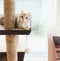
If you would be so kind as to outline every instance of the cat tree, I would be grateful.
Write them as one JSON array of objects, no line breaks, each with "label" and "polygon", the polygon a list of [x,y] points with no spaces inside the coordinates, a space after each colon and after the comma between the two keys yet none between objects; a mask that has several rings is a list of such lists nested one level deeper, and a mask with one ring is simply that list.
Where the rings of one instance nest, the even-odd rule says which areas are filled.
[{"label": "cat tree", "polygon": [[0,30],[0,35],[6,35],[6,39],[7,53],[7,61],[18,61],[17,53],[17,49],[18,39],[18,34],[21,34],[26,35],[30,34],[31,30],[32,29],[28,30],[21,30],[17,29],[16,31],[15,26],[15,0],[4,0],[4,24],[5,30]]}]

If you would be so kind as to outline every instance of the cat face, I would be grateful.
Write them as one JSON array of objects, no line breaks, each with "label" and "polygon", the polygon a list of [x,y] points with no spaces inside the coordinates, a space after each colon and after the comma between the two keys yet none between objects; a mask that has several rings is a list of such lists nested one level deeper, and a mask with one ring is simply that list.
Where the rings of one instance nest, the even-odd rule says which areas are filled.
[{"label": "cat face", "polygon": [[19,22],[21,22],[21,23],[25,21],[29,21],[30,19],[31,13],[30,12],[28,13],[24,13],[24,11],[22,10],[20,15],[19,18]]}]

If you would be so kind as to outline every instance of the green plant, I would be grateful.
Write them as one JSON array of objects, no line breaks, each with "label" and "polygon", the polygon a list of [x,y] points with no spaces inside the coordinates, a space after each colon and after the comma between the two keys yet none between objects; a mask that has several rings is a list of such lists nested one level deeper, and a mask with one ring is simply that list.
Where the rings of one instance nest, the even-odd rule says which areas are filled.
[{"label": "green plant", "polygon": [[43,35],[45,32],[45,22],[43,21],[39,21],[33,26],[32,30],[36,32],[34,33],[38,35]]}]

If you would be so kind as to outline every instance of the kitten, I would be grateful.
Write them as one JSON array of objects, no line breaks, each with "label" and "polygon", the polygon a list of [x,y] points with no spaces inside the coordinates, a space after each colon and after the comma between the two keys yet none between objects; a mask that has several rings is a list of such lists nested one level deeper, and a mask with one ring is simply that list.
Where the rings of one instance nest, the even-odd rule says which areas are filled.
[{"label": "kitten", "polygon": [[30,29],[30,25],[31,13],[30,12],[28,13],[24,13],[23,9],[22,11],[21,9],[21,13],[18,19],[19,20],[18,23],[18,28],[22,28],[26,30],[29,30]]},{"label": "kitten", "polygon": [[[22,9],[21,12],[19,16],[17,17],[16,18],[15,25],[16,23],[15,27],[16,25],[16,28],[28,30],[30,29],[30,23],[31,13],[30,12],[28,13],[24,13],[24,11]],[[1,17],[0,20],[0,25],[4,25],[4,17]]]}]

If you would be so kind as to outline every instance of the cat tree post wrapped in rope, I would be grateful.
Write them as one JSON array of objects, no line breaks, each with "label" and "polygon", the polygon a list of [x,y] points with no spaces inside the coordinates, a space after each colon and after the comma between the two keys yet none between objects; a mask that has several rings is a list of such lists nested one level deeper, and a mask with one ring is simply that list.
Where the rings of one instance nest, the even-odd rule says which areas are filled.
[{"label": "cat tree post wrapped in rope", "polygon": [[[15,21],[15,4],[14,0],[4,0],[4,20],[5,18],[4,23],[5,29],[10,30],[14,29],[15,27],[15,23],[14,25]],[[17,49],[16,51],[17,45],[17,43],[18,39],[17,41],[18,37],[17,35],[11,35],[13,34],[9,35],[6,35],[6,40],[7,52],[7,61],[17,61]]]}]

